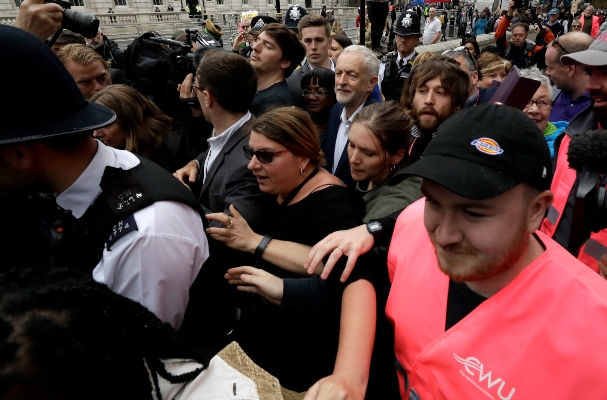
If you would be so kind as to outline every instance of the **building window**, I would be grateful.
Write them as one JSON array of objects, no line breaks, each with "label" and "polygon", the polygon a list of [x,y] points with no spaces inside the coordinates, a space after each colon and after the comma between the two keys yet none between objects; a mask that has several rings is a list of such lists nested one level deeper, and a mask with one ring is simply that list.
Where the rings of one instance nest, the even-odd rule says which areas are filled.
[{"label": "building window", "polygon": [[155,6],[159,6],[163,5],[163,0],[153,0],[153,5]]},{"label": "building window", "polygon": [[112,0],[114,1],[114,5],[117,6],[127,6],[127,1],[125,0]]},{"label": "building window", "polygon": [[19,8],[22,2],[22,0],[14,0],[15,5],[18,9]]},{"label": "building window", "polygon": [[268,0],[268,5],[273,5],[274,4],[274,0]]},{"label": "building window", "polygon": [[289,0],[287,1],[288,5],[292,5],[293,4],[293,0]]},{"label": "building window", "polygon": [[224,4],[224,0],[217,0],[217,4],[216,2],[217,5],[222,5]]},{"label": "building window", "polygon": [[242,0],[242,4],[244,5],[248,5],[249,4],[249,0]]},{"label": "building window", "polygon": [[85,7],[84,0],[70,0],[70,4],[71,2],[72,6],[79,7]]},{"label": "building window", "polygon": [[326,5],[326,0],[321,0],[321,5]]}]

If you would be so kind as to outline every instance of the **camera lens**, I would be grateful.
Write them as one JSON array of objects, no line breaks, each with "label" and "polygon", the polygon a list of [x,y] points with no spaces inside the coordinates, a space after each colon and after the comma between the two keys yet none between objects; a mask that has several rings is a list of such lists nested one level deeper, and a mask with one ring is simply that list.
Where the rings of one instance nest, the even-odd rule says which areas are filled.
[{"label": "camera lens", "polygon": [[98,33],[100,21],[93,15],[79,13],[70,9],[65,9],[64,11],[62,27],[78,33],[87,38],[94,38]]}]

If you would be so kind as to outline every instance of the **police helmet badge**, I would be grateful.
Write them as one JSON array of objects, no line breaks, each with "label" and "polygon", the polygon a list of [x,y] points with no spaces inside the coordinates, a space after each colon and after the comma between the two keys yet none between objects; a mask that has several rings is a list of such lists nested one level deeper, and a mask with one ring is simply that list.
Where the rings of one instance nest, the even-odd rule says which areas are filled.
[{"label": "police helmet badge", "polygon": [[402,22],[402,24],[404,28],[410,28],[413,22],[410,13],[407,13],[403,19]]},{"label": "police helmet badge", "polygon": [[256,23],[251,29],[252,30],[259,30],[267,25],[263,20],[263,19],[260,18]]},{"label": "police helmet badge", "polygon": [[300,19],[301,17],[301,13],[299,9],[298,5],[296,5],[292,7],[289,14],[291,18],[291,19],[295,21]]}]

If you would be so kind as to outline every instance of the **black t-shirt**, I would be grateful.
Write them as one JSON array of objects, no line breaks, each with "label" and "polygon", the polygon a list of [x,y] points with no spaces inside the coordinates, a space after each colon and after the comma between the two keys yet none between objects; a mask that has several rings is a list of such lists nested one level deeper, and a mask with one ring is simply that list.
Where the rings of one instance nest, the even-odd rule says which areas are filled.
[{"label": "black t-shirt", "polygon": [[[325,282],[316,276],[305,278],[263,261],[255,265],[281,278],[293,278],[297,281],[295,286],[284,285],[283,306],[277,306],[264,301],[257,295],[250,297],[255,310],[246,316],[243,312],[242,328],[239,343],[246,353],[261,367],[278,378],[284,387],[298,391],[306,390],[319,379],[332,373],[338,346],[341,298],[345,285],[339,282],[347,258],[343,257]],[[264,233],[275,239],[300,243],[312,246],[333,232],[352,228],[361,224],[364,211],[364,202],[350,189],[339,186],[330,186],[311,194],[297,203],[284,207],[278,207],[273,215],[267,215],[275,224]],[[292,297],[314,295],[320,292],[328,294],[323,308],[312,311],[288,306],[296,301]],[[357,265],[349,281],[370,277],[368,270],[363,266]]]},{"label": "black t-shirt", "polygon": [[523,69],[527,67],[526,62],[526,44],[522,47],[517,47],[512,44],[509,56],[511,61],[513,65],[517,66],[519,69]]},{"label": "black t-shirt", "polygon": [[465,283],[451,281],[450,279],[449,284],[446,319],[445,330],[449,329],[465,317],[483,302],[486,298],[472,291]]},{"label": "black t-shirt", "polygon": [[250,111],[253,115],[257,117],[264,112],[276,107],[293,106],[294,104],[292,95],[286,80],[273,84],[273,85],[261,91],[257,91],[251,104]]}]

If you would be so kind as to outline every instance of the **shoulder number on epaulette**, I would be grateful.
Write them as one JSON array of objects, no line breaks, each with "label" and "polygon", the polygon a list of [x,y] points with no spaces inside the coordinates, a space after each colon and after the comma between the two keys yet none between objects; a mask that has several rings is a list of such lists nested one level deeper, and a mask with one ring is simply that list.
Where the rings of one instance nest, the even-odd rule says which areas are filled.
[{"label": "shoulder number on epaulette", "polygon": [[106,249],[111,252],[111,246],[121,238],[131,231],[137,231],[138,229],[133,213],[125,218],[117,222],[113,227],[109,237],[106,243]]}]

